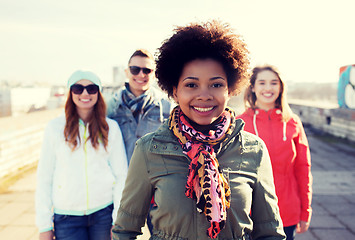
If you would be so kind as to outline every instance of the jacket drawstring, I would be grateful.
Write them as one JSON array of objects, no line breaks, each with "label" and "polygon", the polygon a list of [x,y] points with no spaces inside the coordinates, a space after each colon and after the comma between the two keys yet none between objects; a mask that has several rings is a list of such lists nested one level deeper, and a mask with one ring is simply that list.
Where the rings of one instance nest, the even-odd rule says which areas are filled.
[{"label": "jacket drawstring", "polygon": [[254,114],[253,119],[253,123],[254,129],[256,136],[260,136],[258,134],[258,131],[256,125],[256,117],[257,111],[255,111]]},{"label": "jacket drawstring", "polygon": [[286,141],[287,140],[286,133],[286,123],[287,122],[283,121],[283,141]]},{"label": "jacket drawstring", "polygon": [[[253,120],[253,125],[256,137],[257,136],[259,136],[256,123],[256,116],[258,112],[256,111],[258,110],[254,111]],[[285,121],[283,121],[283,141],[286,141],[287,140],[286,133],[286,127],[287,125]]]}]

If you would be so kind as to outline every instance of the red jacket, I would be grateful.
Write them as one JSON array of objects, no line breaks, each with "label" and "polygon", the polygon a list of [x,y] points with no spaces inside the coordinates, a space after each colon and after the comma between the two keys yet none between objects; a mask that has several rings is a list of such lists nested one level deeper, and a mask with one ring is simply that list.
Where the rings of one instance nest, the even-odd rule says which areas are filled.
[{"label": "red jacket", "polygon": [[287,122],[282,122],[281,109],[274,109],[267,111],[259,109],[247,109],[243,114],[237,117],[243,119],[245,122],[244,130],[257,135],[264,140],[269,152],[273,168],[274,180],[280,213],[284,226],[291,226],[297,224],[300,220],[308,222],[310,221],[312,211],[311,206],[312,190],[311,160],[308,142],[300,119],[296,116]]}]

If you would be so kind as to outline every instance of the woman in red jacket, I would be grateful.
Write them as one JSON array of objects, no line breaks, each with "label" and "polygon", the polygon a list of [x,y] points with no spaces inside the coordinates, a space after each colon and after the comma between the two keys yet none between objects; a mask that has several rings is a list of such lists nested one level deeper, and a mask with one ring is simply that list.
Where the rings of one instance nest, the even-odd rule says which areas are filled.
[{"label": "woman in red jacket", "polygon": [[291,110],[286,100],[285,83],[281,80],[280,75],[275,67],[268,65],[254,68],[250,80],[250,84],[245,93],[245,99],[246,111],[241,115],[237,117],[245,120],[245,126],[244,130],[255,134],[264,140],[269,151],[273,168],[274,180],[280,213],[282,218],[285,232],[287,236],[287,240],[294,239],[295,233],[302,233],[308,230],[312,211],[311,207],[312,189],[312,182],[310,152],[308,142],[301,121]]}]

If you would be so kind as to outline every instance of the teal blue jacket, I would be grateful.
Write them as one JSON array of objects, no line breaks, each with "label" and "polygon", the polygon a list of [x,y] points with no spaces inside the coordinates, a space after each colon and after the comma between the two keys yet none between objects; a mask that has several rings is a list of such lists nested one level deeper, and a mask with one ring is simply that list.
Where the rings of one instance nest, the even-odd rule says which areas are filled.
[{"label": "teal blue jacket", "polygon": [[[155,132],[147,135],[138,140],[131,161],[119,210],[113,231],[113,239],[135,239],[137,235],[142,234],[141,229],[145,224],[146,217],[149,211],[150,203],[153,195],[156,205],[150,212],[152,222],[154,229],[151,239],[196,239],[200,240],[207,239],[206,230],[210,225],[205,216],[197,211],[195,201],[185,196],[185,188],[190,160],[183,152],[178,140],[168,128],[168,123],[166,122]],[[279,213],[273,181],[272,170],[269,156],[265,145],[261,139],[242,130],[244,124],[241,120],[237,120],[237,126],[229,140],[224,142],[217,157],[220,167],[228,181],[231,189],[231,205],[227,212],[226,227],[218,234],[218,239],[257,239],[278,240],[285,239],[282,224]]]}]

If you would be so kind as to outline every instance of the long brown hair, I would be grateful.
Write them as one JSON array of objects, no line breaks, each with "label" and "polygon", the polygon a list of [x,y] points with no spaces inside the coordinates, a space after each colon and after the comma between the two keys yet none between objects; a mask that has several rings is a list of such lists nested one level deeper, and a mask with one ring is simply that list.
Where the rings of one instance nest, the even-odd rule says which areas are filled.
[{"label": "long brown hair", "polygon": [[[108,125],[106,121],[106,105],[102,95],[100,91],[98,93],[98,98],[88,122],[89,126],[89,137],[86,141],[90,140],[92,145],[96,149],[98,149],[101,141],[106,151],[108,143],[108,133],[109,129]],[[80,146],[79,127],[79,116],[76,109],[76,106],[73,101],[71,91],[70,91],[65,105],[65,109],[66,123],[64,130],[65,139],[69,145],[72,149],[73,152],[79,144]]]},{"label": "long brown hair", "polygon": [[250,76],[249,86],[246,90],[245,92],[244,99],[245,107],[248,108],[256,109],[257,108],[256,103],[256,99],[257,101],[256,95],[252,90],[255,85],[255,82],[258,74],[263,71],[270,71],[276,74],[280,82],[281,87],[280,89],[280,93],[278,97],[275,102],[275,107],[281,109],[283,122],[284,121],[288,122],[287,121],[291,119],[293,115],[293,113],[287,101],[286,85],[285,84],[282,80],[280,76],[280,74],[277,68],[271,65],[262,65],[264,66],[260,66],[253,68],[251,78]]}]

